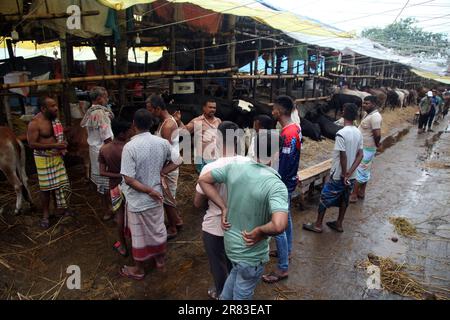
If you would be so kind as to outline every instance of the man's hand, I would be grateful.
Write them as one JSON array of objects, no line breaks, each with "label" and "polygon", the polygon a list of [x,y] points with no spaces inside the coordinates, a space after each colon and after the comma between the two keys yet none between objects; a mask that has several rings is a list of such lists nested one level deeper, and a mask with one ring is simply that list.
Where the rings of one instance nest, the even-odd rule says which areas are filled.
[{"label": "man's hand", "polygon": [[150,190],[148,193],[149,196],[158,202],[163,202],[163,196],[159,193],[153,190]]},{"label": "man's hand", "polygon": [[222,229],[226,231],[230,229],[231,228],[231,224],[227,221],[227,208],[222,208]]},{"label": "man's hand", "polygon": [[64,141],[60,143],[56,143],[54,146],[54,148],[59,150],[63,150],[67,149],[68,143],[65,141]]},{"label": "man's hand", "polygon": [[266,238],[266,237],[259,227],[256,227],[256,228],[251,231],[252,232],[242,231],[242,235],[245,242],[247,246],[252,246],[256,244],[262,240]]}]

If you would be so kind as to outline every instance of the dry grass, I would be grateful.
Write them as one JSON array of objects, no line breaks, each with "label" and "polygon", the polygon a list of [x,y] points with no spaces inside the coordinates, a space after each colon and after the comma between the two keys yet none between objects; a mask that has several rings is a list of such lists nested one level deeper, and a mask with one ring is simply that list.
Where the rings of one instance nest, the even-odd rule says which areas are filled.
[{"label": "dry grass", "polygon": [[410,106],[405,108],[400,109],[396,108],[395,110],[384,110],[382,113],[383,122],[382,124],[381,133],[382,137],[390,134],[392,129],[398,127],[405,122],[412,122],[415,114],[417,110],[417,107]]},{"label": "dry grass", "polygon": [[432,161],[428,161],[422,165],[422,168],[427,169],[450,169],[450,164],[442,163],[444,162]]},{"label": "dry grass", "polygon": [[389,219],[390,223],[394,225],[395,229],[396,232],[400,235],[407,237],[417,237],[417,231],[415,226],[409,222],[406,218],[400,217],[390,217]]},{"label": "dry grass", "polygon": [[367,259],[357,263],[355,266],[362,269],[367,269],[370,265],[374,265],[380,267],[381,284],[384,289],[392,293],[407,297],[411,297],[418,300],[432,299],[445,300],[450,300],[449,289],[427,286],[410,276],[405,270],[417,270],[417,268],[413,268],[405,264],[398,264],[389,258],[379,257],[370,253]]}]

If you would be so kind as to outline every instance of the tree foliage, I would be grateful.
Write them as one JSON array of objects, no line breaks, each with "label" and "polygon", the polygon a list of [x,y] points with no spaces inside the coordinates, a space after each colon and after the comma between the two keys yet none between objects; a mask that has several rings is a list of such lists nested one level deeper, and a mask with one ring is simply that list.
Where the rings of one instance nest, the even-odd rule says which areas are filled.
[{"label": "tree foliage", "polygon": [[399,54],[416,55],[420,55],[428,57],[448,57],[449,55],[450,41],[445,33],[436,33],[424,31],[422,28],[415,26],[417,20],[409,17],[393,23],[383,28],[372,28],[366,29],[362,32],[362,36],[378,42],[387,47],[396,50]]}]

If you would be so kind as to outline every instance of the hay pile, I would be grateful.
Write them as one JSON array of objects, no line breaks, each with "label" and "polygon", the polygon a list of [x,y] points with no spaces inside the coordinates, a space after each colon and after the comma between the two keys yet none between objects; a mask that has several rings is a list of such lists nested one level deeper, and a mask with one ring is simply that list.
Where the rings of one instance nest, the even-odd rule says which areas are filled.
[{"label": "hay pile", "polygon": [[402,123],[407,122],[412,122],[414,118],[415,112],[417,111],[417,107],[410,106],[402,109],[397,108],[394,110],[390,110],[386,109],[382,111],[383,122],[381,132],[382,137],[388,135],[391,131],[391,129],[399,127]]},{"label": "hay pile", "polygon": [[390,223],[394,225],[395,229],[395,230],[398,234],[406,237],[415,238],[417,237],[417,232],[416,227],[409,222],[406,218],[400,217],[390,217],[389,219]]},{"label": "hay pile", "polygon": [[302,145],[300,160],[300,170],[317,164],[331,158],[334,146],[334,141],[330,139],[325,139],[321,141],[314,141],[304,136],[304,141]]},{"label": "hay pile", "polygon": [[[399,264],[388,258],[379,257],[370,253],[367,259],[357,263],[354,267],[365,269],[371,265],[379,266],[380,270],[381,284],[384,289],[392,293],[407,297],[411,297],[418,300],[432,299],[445,300],[450,300],[450,296],[447,290],[442,288],[436,288],[427,287],[422,283],[411,277],[405,270],[416,270],[417,272],[418,268],[413,268],[405,264]],[[436,292],[432,292],[431,289],[437,289]],[[441,291],[446,291],[445,293]]]}]

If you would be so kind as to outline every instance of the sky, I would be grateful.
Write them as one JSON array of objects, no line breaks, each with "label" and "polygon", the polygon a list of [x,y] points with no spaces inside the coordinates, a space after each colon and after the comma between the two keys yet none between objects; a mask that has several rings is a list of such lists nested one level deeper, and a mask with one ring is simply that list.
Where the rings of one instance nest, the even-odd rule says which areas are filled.
[{"label": "sky", "polygon": [[450,39],[450,0],[404,0],[382,0],[376,1],[362,0],[266,0],[264,1],[278,8],[284,9],[307,17],[312,18],[346,31],[353,31],[358,34],[366,28],[375,27],[383,27],[393,22],[402,18],[413,17],[419,21],[417,25],[423,28],[425,31],[446,33]]}]

